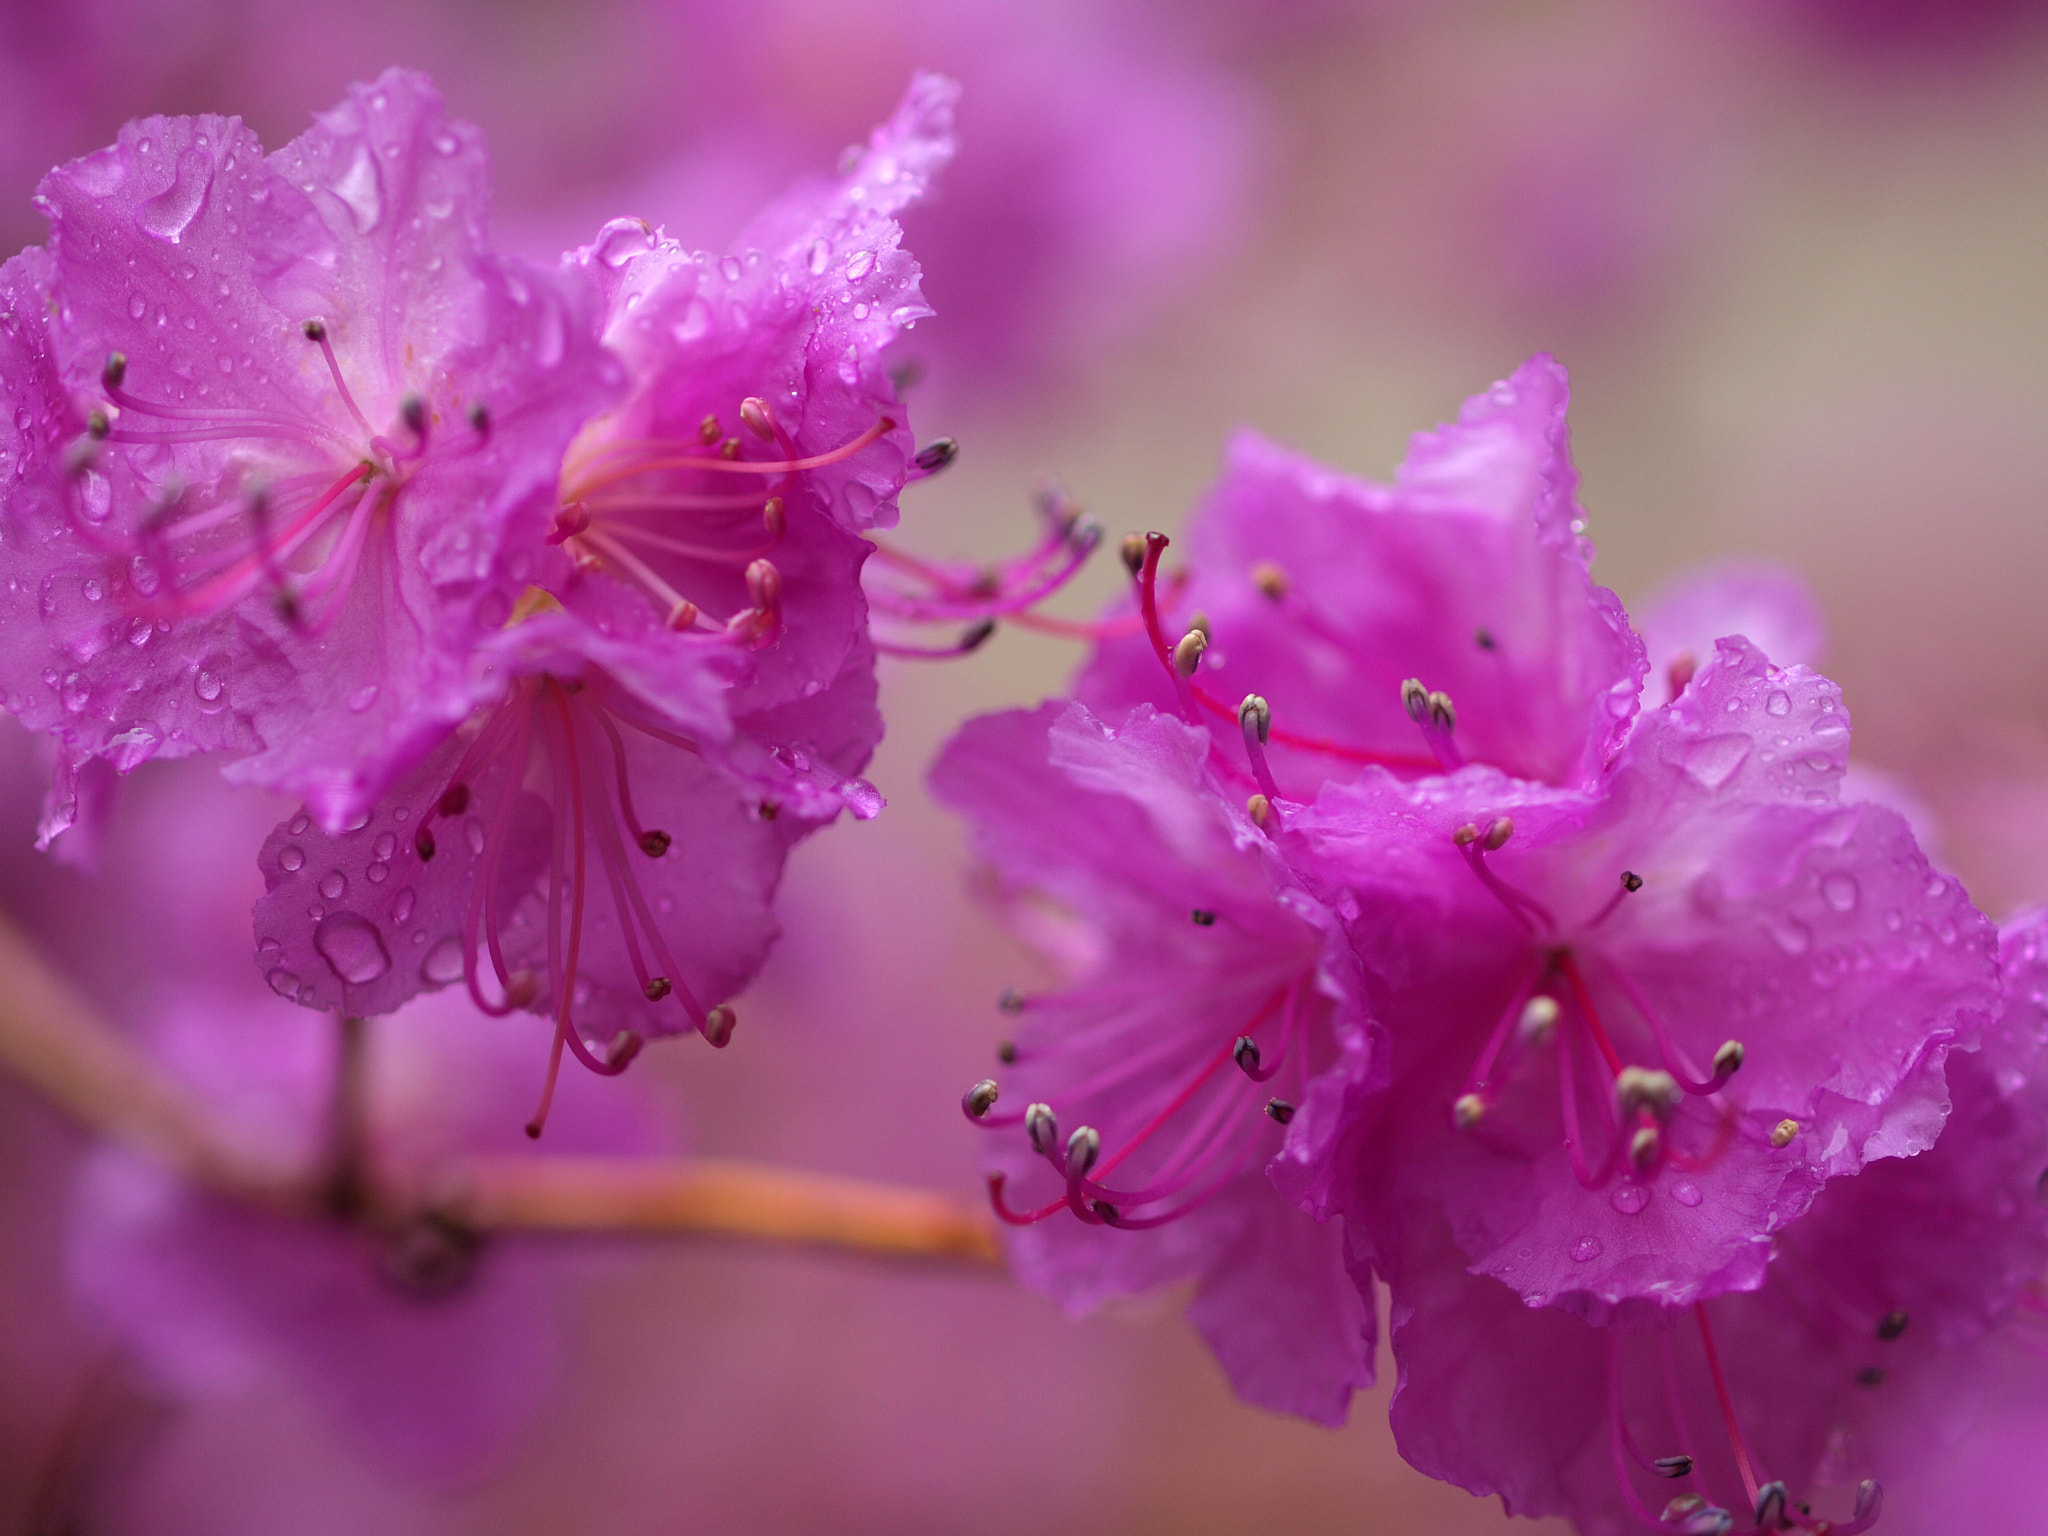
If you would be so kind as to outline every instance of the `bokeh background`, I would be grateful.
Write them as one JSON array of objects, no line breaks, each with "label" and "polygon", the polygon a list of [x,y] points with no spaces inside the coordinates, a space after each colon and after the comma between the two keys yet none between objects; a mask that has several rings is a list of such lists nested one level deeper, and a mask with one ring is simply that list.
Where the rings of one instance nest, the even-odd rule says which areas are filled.
[{"label": "bokeh background", "polygon": [[[1037,0],[361,0],[344,7],[261,0],[8,0],[0,13],[0,234],[9,249],[42,236],[29,199],[38,174],[148,111],[237,111],[280,145],[352,80],[396,62],[426,69],[493,141],[504,242],[550,253],[627,212],[717,247],[764,198],[866,133],[921,64],[961,79],[960,153],[933,205],[907,221],[938,315],[909,337],[914,424],[963,442],[958,465],[905,497],[903,541],[923,552],[994,556],[1027,538],[1033,477],[1051,473],[1113,531],[1179,527],[1241,422],[1370,476],[1390,473],[1407,438],[1540,349],[1572,369],[1574,443],[1603,579],[1632,603],[1687,566],[1730,556],[1787,563],[1819,594],[1863,762],[1896,773],[1932,810],[1941,858],[1995,917],[2048,891],[2048,6],[2021,0]],[[701,1243],[586,1246],[554,1307],[562,1347],[522,1385],[539,1404],[525,1429],[481,1464],[423,1470],[350,1436],[304,1379],[280,1366],[208,1394],[166,1388],[77,1292],[73,1206],[95,1154],[83,1134],[0,1078],[0,1530],[60,1533],[410,1533],[1494,1531],[1501,1512],[1406,1470],[1384,1429],[1385,1384],[1334,1434],[1237,1406],[1171,1297],[1076,1323],[994,1275]],[[970,898],[960,834],[921,787],[924,765],[966,714],[1057,693],[1078,657],[1073,645],[1006,629],[971,659],[940,666],[884,662],[883,817],[833,828],[796,852],[784,897],[785,936],[722,1057],[673,1042],[643,1057],[636,1106],[667,1144],[974,1194],[976,1146],[955,1105],[1001,1033],[994,998],[1033,966]],[[117,906],[180,899],[125,872],[119,824],[97,879],[36,862],[28,750],[9,739],[0,897],[88,987],[115,961],[94,926]],[[1091,612],[1121,575],[1106,556],[1061,606]],[[181,790],[142,787],[137,800],[176,820]]]}]

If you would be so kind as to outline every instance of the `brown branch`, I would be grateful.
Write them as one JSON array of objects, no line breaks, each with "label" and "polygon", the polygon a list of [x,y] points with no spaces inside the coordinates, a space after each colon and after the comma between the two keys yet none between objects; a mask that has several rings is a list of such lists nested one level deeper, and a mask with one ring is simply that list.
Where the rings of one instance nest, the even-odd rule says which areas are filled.
[{"label": "brown branch", "polygon": [[[1001,1258],[987,1216],[942,1194],[733,1161],[538,1156],[462,1158],[448,1166],[394,1172],[376,1168],[374,1159],[346,1159],[362,1182],[348,1208],[375,1223],[432,1215],[481,1232],[690,1234],[795,1243],[866,1253],[998,1265]],[[54,973],[11,923],[0,917],[0,1068],[23,1080],[88,1129],[154,1157],[194,1182],[230,1197],[305,1217],[335,1214],[333,1168],[291,1167],[224,1134],[212,1117],[169,1082],[70,985]],[[359,1127],[362,1105],[345,1108],[346,1124]]]}]

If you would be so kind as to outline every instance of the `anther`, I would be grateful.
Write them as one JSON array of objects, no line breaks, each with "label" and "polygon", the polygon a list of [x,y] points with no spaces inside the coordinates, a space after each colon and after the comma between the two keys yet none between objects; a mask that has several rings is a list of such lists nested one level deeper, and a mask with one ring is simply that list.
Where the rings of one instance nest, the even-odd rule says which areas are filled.
[{"label": "anther", "polygon": [[1788,1501],[1787,1489],[1782,1481],[1774,1481],[1764,1485],[1758,1490],[1755,1511],[1755,1524],[1762,1529],[1772,1529],[1783,1523]]},{"label": "anther", "polygon": [[1247,814],[1254,823],[1262,829],[1267,828],[1271,815],[1271,806],[1268,797],[1262,793],[1255,793],[1248,797],[1246,805]]},{"label": "anther", "polygon": [[1477,841],[1481,835],[1480,830],[1476,825],[1468,823],[1456,829],[1452,835],[1453,843],[1460,847],[1465,847]]},{"label": "anther", "polygon": [[1682,1495],[1668,1503],[1662,1517],[1664,1522],[1671,1525],[1677,1536],[1727,1536],[1734,1528],[1734,1517],[1730,1511],[1707,1503],[1697,1495]]},{"label": "anther", "polygon": [[1456,711],[1450,696],[1441,690],[1428,693],[1426,702],[1429,715],[1433,722],[1446,731],[1454,730],[1456,723]]},{"label": "anther", "polygon": [[1511,818],[1502,815],[1491,820],[1485,830],[1482,846],[1486,852],[1496,851],[1505,845],[1512,837],[1515,829]]},{"label": "anther", "polygon": [[778,606],[782,592],[782,581],[778,569],[768,559],[756,559],[747,566],[745,576],[750,598],[757,609],[768,610]]},{"label": "anther", "polygon": [[757,817],[764,822],[773,822],[779,817],[779,803],[770,799],[765,799],[757,806]]},{"label": "anther", "polygon": [[124,381],[127,364],[126,354],[116,351],[109,354],[102,371],[102,383],[109,390],[118,389]]},{"label": "anther", "polygon": [[1404,711],[1419,724],[1429,712],[1429,692],[1418,678],[1408,678],[1401,686],[1401,698]]},{"label": "anther", "polygon": [[918,469],[928,474],[940,471],[951,465],[958,456],[959,446],[956,440],[950,437],[940,437],[920,449],[914,456],[913,462]]},{"label": "anther", "polygon": [[637,839],[638,846],[645,855],[651,858],[661,858],[672,844],[672,837],[664,831],[657,829],[651,829],[641,833]]},{"label": "anther", "polygon": [[513,972],[506,990],[506,1005],[515,1008],[525,1008],[540,995],[540,979],[537,973],[529,968]]},{"label": "anther", "polygon": [[1197,926],[1208,927],[1214,926],[1218,918],[1214,911],[1200,908],[1191,909],[1190,916],[1192,922]]},{"label": "anther", "polygon": [[1907,1328],[1909,1320],[1908,1313],[1902,1309],[1895,1309],[1880,1320],[1876,1327],[1876,1337],[1882,1341],[1892,1341],[1900,1337]]},{"label": "anther", "polygon": [[1800,1125],[1795,1119],[1787,1118],[1780,1121],[1769,1134],[1769,1140],[1772,1147],[1781,1149],[1789,1145],[1799,1132]]},{"label": "anther", "polygon": [[670,608],[664,620],[665,628],[675,632],[687,631],[695,627],[700,614],[697,604],[687,598],[679,598]]},{"label": "anther", "polygon": [[1638,1128],[1631,1137],[1628,1154],[1631,1164],[1639,1171],[1647,1171],[1657,1162],[1661,1149],[1661,1132],[1655,1125],[1647,1125]]},{"label": "anther", "polygon": [[107,437],[111,429],[111,421],[104,409],[94,408],[87,416],[87,432],[89,437],[95,440],[100,440]]},{"label": "anther", "polygon": [[1233,1048],[1233,1057],[1237,1065],[1255,1079],[1261,1065],[1261,1052],[1255,1040],[1249,1036],[1239,1036]]},{"label": "anther", "polygon": [[716,413],[705,416],[700,424],[697,435],[701,444],[708,447],[717,442],[724,433]]},{"label": "anther", "polygon": [[401,401],[399,411],[402,422],[416,437],[424,437],[427,425],[427,409],[424,399],[416,393],[408,393]]},{"label": "anther", "polygon": [[775,423],[770,408],[764,400],[758,397],[748,397],[742,400],[739,412],[742,424],[758,438],[765,442],[773,442],[775,438]]},{"label": "anther", "polygon": [[1482,626],[1475,629],[1474,636],[1475,643],[1480,649],[1490,651],[1496,648],[1497,643],[1490,630]]},{"label": "anther", "polygon": [[1171,654],[1175,670],[1182,678],[1192,678],[1199,666],[1200,658],[1207,646],[1207,641],[1200,629],[1190,629],[1175,645]]},{"label": "anther", "polygon": [[780,539],[786,530],[786,514],[785,503],[781,497],[772,497],[764,504],[762,516],[765,528],[771,538]]},{"label": "anther", "polygon": [[467,413],[467,419],[473,431],[481,438],[489,436],[491,425],[491,417],[487,406],[479,402],[472,405]]},{"label": "anther", "polygon": [[1141,573],[1144,563],[1146,550],[1145,541],[1142,535],[1133,533],[1125,536],[1119,547],[1120,558],[1130,574],[1135,577]]},{"label": "anther", "polygon": [[1286,1101],[1276,1098],[1271,1098],[1264,1107],[1264,1112],[1278,1124],[1284,1126],[1290,1123],[1296,1112],[1296,1106]]},{"label": "anther", "polygon": [[1026,1131],[1033,1147],[1040,1155],[1049,1157],[1058,1143],[1058,1127],[1057,1118],[1050,1106],[1041,1102],[1032,1104],[1027,1107],[1025,1118]]},{"label": "anther", "polygon": [[1255,728],[1259,743],[1263,745],[1268,741],[1271,727],[1271,711],[1267,699],[1254,693],[1246,695],[1239,708],[1238,716],[1241,727]]},{"label": "anther", "polygon": [[999,1086],[994,1079],[982,1079],[974,1084],[963,1097],[963,1107],[970,1118],[983,1119],[999,1098]]},{"label": "anther", "polygon": [[1882,1385],[1887,1377],[1885,1371],[1879,1367],[1867,1367],[1857,1372],[1856,1381],[1865,1388],[1875,1388]]},{"label": "anther", "polygon": [[999,1010],[1007,1014],[1014,1015],[1022,1013],[1026,1005],[1026,999],[1022,993],[1013,988],[1005,990],[1000,996],[997,1005]]},{"label": "anther", "polygon": [[1682,1100],[1682,1090],[1671,1072],[1628,1065],[1616,1074],[1614,1088],[1617,1104],[1625,1115],[1644,1110],[1660,1120],[1666,1119]]},{"label": "anther", "polygon": [[1084,1125],[1073,1132],[1066,1144],[1066,1156],[1069,1176],[1087,1173],[1093,1166],[1100,1152],[1100,1135],[1094,1128]]},{"label": "anther", "polygon": [[701,1031],[709,1044],[715,1048],[722,1049],[729,1044],[737,1021],[736,1013],[729,1005],[717,1005],[708,1011]]},{"label": "anther", "polygon": [[327,328],[323,320],[315,318],[304,321],[301,328],[305,338],[316,343],[326,341],[328,334]]},{"label": "anther", "polygon": [[1285,597],[1289,589],[1289,580],[1282,568],[1270,562],[1260,562],[1252,568],[1251,579],[1256,589],[1270,601],[1277,603]]},{"label": "anther", "polygon": [[1454,1126],[1461,1131],[1471,1130],[1485,1117],[1487,1106],[1485,1099],[1477,1092],[1468,1092],[1458,1097],[1452,1105]]},{"label": "anther", "polygon": [[1524,1006],[1518,1021],[1517,1030],[1519,1039],[1526,1045],[1547,1045],[1554,1039],[1561,1011],[1557,1000],[1548,994],[1538,994],[1531,997]]},{"label": "anther", "polygon": [[1660,1519],[1667,1523],[1673,1523],[1706,1507],[1706,1500],[1698,1494],[1682,1494],[1673,1497],[1666,1505],[1660,1515]]},{"label": "anther", "polygon": [[416,853],[422,862],[430,862],[435,855],[436,841],[429,827],[422,825],[416,830],[413,841]]},{"label": "anther", "polygon": [[470,791],[466,784],[457,782],[450,785],[443,793],[437,803],[437,813],[443,816],[450,817],[461,815],[468,807],[470,800]]},{"label": "anther", "polygon": [[960,654],[968,654],[980,648],[997,630],[997,622],[992,616],[980,620],[964,630],[956,644]]},{"label": "anther", "polygon": [[1690,1475],[1694,1466],[1694,1460],[1690,1455],[1680,1454],[1657,1458],[1652,1464],[1653,1469],[1659,1476],[1674,1479]]},{"label": "anther", "polygon": [[648,980],[643,989],[644,994],[650,1002],[658,1002],[666,998],[672,992],[672,985],[665,976],[655,975]]},{"label": "anther", "polygon": [[737,436],[727,437],[720,445],[719,450],[720,456],[729,461],[738,460],[741,443]]},{"label": "anther", "polygon": [[619,1071],[639,1054],[644,1042],[639,1034],[630,1030],[620,1030],[607,1045],[604,1055],[605,1065]]},{"label": "anther", "polygon": [[1017,1060],[1018,1050],[1015,1042],[1005,1039],[999,1041],[996,1048],[997,1059],[1004,1064],[1013,1064]]},{"label": "anther", "polygon": [[1631,894],[1641,889],[1643,882],[1642,878],[1633,871],[1624,871],[1620,882],[1623,890]]},{"label": "anther", "polygon": [[1731,1075],[1743,1065],[1746,1053],[1743,1045],[1739,1040],[1729,1039],[1718,1048],[1713,1058],[1715,1077],[1724,1079]]}]

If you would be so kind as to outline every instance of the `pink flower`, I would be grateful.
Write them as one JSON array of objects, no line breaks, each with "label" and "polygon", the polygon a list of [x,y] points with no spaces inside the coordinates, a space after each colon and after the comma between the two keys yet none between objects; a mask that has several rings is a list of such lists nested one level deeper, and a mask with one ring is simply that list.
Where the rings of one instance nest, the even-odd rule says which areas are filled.
[{"label": "pink flower", "polygon": [[1393,1340],[1403,1377],[1391,1414],[1404,1455],[1423,1470],[1482,1494],[1500,1493],[1515,1514],[1569,1514],[1585,1533],[1631,1531],[1675,1497],[1671,1530],[1728,1530],[1724,1509],[1742,1526],[1771,1498],[1798,1525],[1841,1533],[1864,1529],[1884,1499],[1872,1478],[1914,1473],[1969,1426],[1982,1392],[2000,1371],[2000,1341],[2048,1259],[2048,1219],[2034,1193],[2048,1154],[2048,1103],[2041,1078],[2048,1028],[2042,1005],[2044,925],[2038,914],[2010,926],[2002,939],[2003,1010],[1976,1053],[1951,1052],[1945,1068],[1953,1109],[1932,1150],[1873,1161],[1858,1175],[1829,1181],[1807,1213],[1780,1233],[1760,1289],[1640,1317],[1646,1328],[1601,1332],[1557,1311],[1523,1307],[1508,1289],[1470,1271],[1442,1218],[1421,1223],[1432,1235],[1408,1249],[1394,1284]]},{"label": "pink flower", "polygon": [[486,154],[475,129],[447,119],[426,80],[395,70],[362,87],[274,156],[235,118],[148,119],[127,126],[114,146],[50,173],[40,196],[54,228],[49,257],[24,255],[10,271],[5,389],[13,399],[15,485],[8,501],[7,700],[29,725],[57,737],[71,760],[103,756],[124,770],[153,755],[225,749],[238,756],[230,776],[303,794],[326,825],[339,825],[397,778],[479,702],[468,653],[507,616],[527,574],[509,552],[544,528],[569,436],[615,392],[619,369],[597,344],[587,284],[490,254],[483,244]]},{"label": "pink flower", "polygon": [[997,1212],[1012,1224],[1012,1270],[1077,1313],[1117,1296],[1188,1278],[1199,1284],[1190,1314],[1246,1399],[1334,1424],[1343,1420],[1352,1391],[1372,1382],[1373,1315],[1347,1274],[1341,1224],[1318,1225],[1288,1208],[1261,1171],[1284,1141],[1316,1146],[1369,1057],[1350,972],[1329,915],[1280,874],[1256,829],[1218,797],[1204,765],[1211,749],[1205,733],[1142,706],[1114,729],[1077,706],[1050,705],[970,722],[933,769],[934,790],[972,821],[976,845],[1023,926],[1059,956],[1070,983],[1044,994],[1010,995],[1003,1006],[1020,1017],[999,1078],[975,1085],[965,1101],[970,1118],[999,1132],[989,1172]]},{"label": "pink flower", "polygon": [[[565,1048],[597,1072],[620,1072],[646,1038],[693,1029],[722,1047],[735,1023],[726,1001],[754,976],[776,931],[770,907],[788,848],[844,808],[872,816],[881,800],[857,777],[882,733],[860,576],[868,529],[892,523],[905,477],[922,473],[878,350],[924,309],[893,217],[950,153],[951,84],[928,75],[838,177],[797,191],[758,222],[760,244],[723,259],[686,251],[631,220],[615,223],[570,260],[605,291],[605,337],[629,368],[624,402],[586,425],[564,460],[552,529],[509,625],[477,645],[470,676],[489,705],[368,813],[329,833],[302,817],[277,829],[261,856],[270,890],[258,910],[259,963],[277,991],[312,1006],[375,1014],[458,978],[489,1012],[530,1006],[556,1019],[555,1064]],[[556,1079],[551,1065],[535,1133]]]},{"label": "pink flower", "polygon": [[1501,1279],[1532,1306],[1560,1305],[1600,1321],[1625,1304],[1679,1305],[1760,1283],[1772,1235],[1806,1208],[1822,1180],[1925,1147],[1941,1123],[1940,1077],[1922,1070],[1956,1040],[1971,1040],[1995,1003],[1991,929],[1956,883],[1934,873],[1896,812],[1839,799],[1850,731],[1834,685],[1801,667],[1776,668],[1740,638],[1725,640],[1678,700],[1642,720],[1595,791],[1551,791],[1478,768],[1405,786],[1378,770],[1287,819],[1288,860],[1345,920],[1367,975],[1371,1010],[1391,1041],[1391,1086],[1377,1103],[1361,1103],[1352,1143],[1327,1166],[1295,1168],[1284,1182],[1317,1209],[1341,1209],[1372,1232],[1376,1256],[1399,1267],[1410,1185],[1445,1214],[1474,1271]]},{"label": "pink flower", "polygon": [[[1324,780],[1348,777],[1368,762],[1425,772],[1471,759],[1545,784],[1580,785],[1594,777],[1628,732],[1644,669],[1642,649],[1613,593],[1594,585],[1569,448],[1566,373],[1542,355],[1465,405],[1456,423],[1416,437],[1392,487],[1359,482],[1247,433],[1233,442],[1222,482],[1188,528],[1189,576],[1158,597],[1169,643],[1199,613],[1210,636],[1191,689],[1207,714],[1231,720],[1247,690],[1269,702],[1271,770],[1287,796],[1307,802]],[[1101,708],[1141,698],[1172,707],[1170,678],[1143,638],[1106,646],[1076,684],[1079,696]],[[1432,731],[1403,690],[1411,677],[1449,701],[1456,732]]]}]

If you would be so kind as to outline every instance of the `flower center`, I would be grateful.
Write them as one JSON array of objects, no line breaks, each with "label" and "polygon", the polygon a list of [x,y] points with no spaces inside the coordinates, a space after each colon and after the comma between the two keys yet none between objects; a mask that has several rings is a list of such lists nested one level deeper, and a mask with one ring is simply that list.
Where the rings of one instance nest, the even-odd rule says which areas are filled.
[{"label": "flower center", "polygon": [[[128,360],[118,352],[107,358],[100,380],[105,402],[87,411],[88,432],[71,447],[67,504],[73,526],[90,547],[119,562],[145,616],[170,621],[221,612],[266,587],[286,621],[319,634],[332,623],[352,585],[375,527],[423,464],[478,451],[489,438],[489,413],[479,404],[468,412],[469,430],[444,441],[439,412],[423,397],[410,393],[396,405],[397,420],[380,432],[351,392],[323,320],[310,319],[301,328],[308,343],[318,348],[348,427],[291,411],[229,408],[155,399],[130,389]],[[111,469],[122,475],[143,504],[131,527],[113,527]],[[226,445],[217,455],[206,455],[201,445]],[[119,452],[118,465],[106,462],[109,446]]]}]

